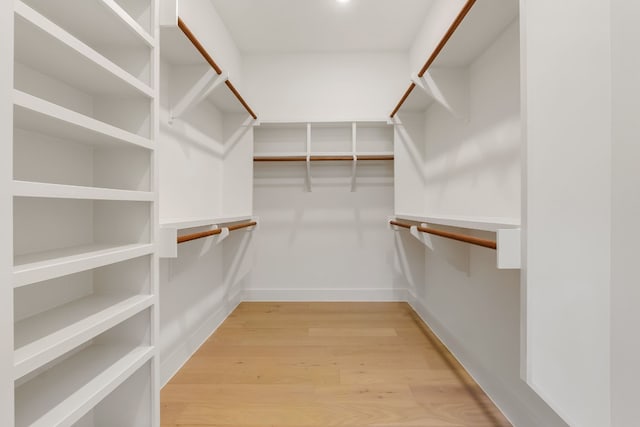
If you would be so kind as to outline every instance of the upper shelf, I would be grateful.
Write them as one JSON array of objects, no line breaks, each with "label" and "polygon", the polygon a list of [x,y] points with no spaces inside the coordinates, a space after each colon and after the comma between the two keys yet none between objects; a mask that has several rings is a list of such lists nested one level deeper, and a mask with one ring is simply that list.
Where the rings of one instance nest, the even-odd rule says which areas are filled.
[{"label": "upper shelf", "polygon": [[154,94],[153,90],[147,85],[119,67],[87,45],[22,2],[17,0],[15,7],[15,60],[45,73],[59,80],[90,94],[109,95],[116,95],[152,98]]},{"label": "upper shelf", "polygon": [[[463,7],[421,69],[417,74],[417,78],[422,78],[430,69],[467,67],[491,45],[498,37],[517,17],[519,13],[519,6],[517,1],[502,1],[498,8],[494,2],[484,1],[468,0]],[[390,115],[393,118],[401,108],[405,111],[422,111],[430,107],[434,102],[434,98],[418,88],[414,80],[409,86]]]},{"label": "upper shelf", "polygon": [[178,18],[178,26],[161,26],[160,34],[161,56],[170,63],[176,65],[205,65],[213,69],[216,74],[225,80],[226,91],[220,84],[205,97],[220,110],[224,112],[239,113],[245,111],[257,120],[257,115],[243,98],[228,76],[224,75],[223,71],[210,54],[182,20]]},{"label": "upper shelf", "polygon": [[70,32],[76,37],[91,45],[116,45],[120,47],[134,48],[141,47],[151,47],[155,45],[153,38],[114,0],[65,0],[63,8],[58,2],[48,0],[24,0],[25,3]]},{"label": "upper shelf", "polygon": [[253,216],[240,216],[236,217],[225,217],[215,218],[211,217],[193,218],[181,218],[165,219],[160,221],[160,227],[163,229],[173,229],[178,230],[213,225],[218,225],[250,220]]}]

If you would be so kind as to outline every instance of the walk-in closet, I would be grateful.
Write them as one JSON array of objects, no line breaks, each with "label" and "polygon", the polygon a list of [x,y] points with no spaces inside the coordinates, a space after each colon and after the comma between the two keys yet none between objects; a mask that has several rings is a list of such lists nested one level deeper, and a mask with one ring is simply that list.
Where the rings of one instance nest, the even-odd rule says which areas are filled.
[{"label": "walk-in closet", "polygon": [[0,427],[504,427],[632,427],[637,425],[640,283],[636,265],[640,209],[640,100],[639,3],[623,0],[5,0],[0,7],[0,174]]}]

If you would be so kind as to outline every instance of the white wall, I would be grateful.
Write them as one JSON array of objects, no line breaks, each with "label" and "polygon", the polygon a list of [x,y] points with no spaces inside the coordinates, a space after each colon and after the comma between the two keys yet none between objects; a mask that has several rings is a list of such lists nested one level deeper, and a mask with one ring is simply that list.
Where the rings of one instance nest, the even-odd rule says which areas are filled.
[{"label": "white wall", "polygon": [[245,253],[250,234],[242,231],[231,233],[226,242],[216,245],[215,239],[202,239],[178,245],[178,258],[160,260],[160,291],[161,301],[160,332],[161,384],[165,384],[211,334],[240,302],[242,285],[240,285],[246,271],[240,267],[243,263],[233,260]]},{"label": "white wall", "polygon": [[436,0],[431,7],[427,15],[424,23],[410,49],[409,54],[410,68],[411,72],[418,72],[423,66],[448,29],[455,19],[466,2],[466,0]]},{"label": "white wall", "polygon": [[[423,215],[520,218],[520,89],[519,24],[514,21],[498,39],[461,74],[469,78],[469,122],[457,118],[436,103],[423,116],[424,139],[412,141],[421,157],[424,179]],[[435,251],[427,250],[423,259],[425,281],[410,287],[410,303],[512,422],[518,427],[561,426],[566,425],[520,378],[520,293],[519,271],[496,270],[496,251],[434,237]],[[484,238],[496,239],[493,233],[470,232]],[[397,208],[403,209],[410,201],[400,199]],[[403,123],[412,115],[400,114]],[[416,172],[410,182],[420,182]],[[414,167],[413,163],[406,160],[405,168]],[[469,234],[470,230],[453,230]],[[405,233],[402,239],[413,239]]]},{"label": "white wall", "polygon": [[244,59],[246,90],[260,115],[261,121],[298,121],[385,120],[408,83],[409,73],[407,57],[405,53],[391,53],[292,54],[247,55]]},{"label": "white wall", "polygon": [[523,53],[524,57],[523,84],[527,168],[525,175],[526,205],[523,209],[524,247],[523,281],[526,294],[524,310],[526,330],[526,375],[529,384],[571,425],[589,427],[610,426],[610,321],[612,161],[611,142],[611,73],[610,2],[527,0],[521,2],[524,30]]},{"label": "white wall", "polygon": [[[0,424],[9,425],[13,422],[14,404],[13,369],[13,291],[12,287],[13,255],[12,245],[13,239],[12,221],[13,215],[11,190],[13,149],[12,138],[13,107],[12,103],[13,81],[13,69],[9,66],[3,66],[0,70],[0,138],[3,142],[0,149],[0,219],[0,233],[3,237],[4,244],[0,245],[0,281],[3,285],[0,289]],[[0,24],[5,31],[3,36],[0,40],[0,61],[4,64],[11,64],[13,60],[13,2],[4,2],[0,8]]]},{"label": "white wall", "polygon": [[404,300],[406,284],[396,271],[393,233],[387,228],[386,219],[393,212],[393,168],[390,162],[374,164],[359,164],[358,184],[355,192],[350,192],[351,162],[340,165],[312,163],[313,192],[305,192],[305,164],[259,164],[255,170],[254,205],[255,213],[260,219],[260,228],[256,233],[254,243],[254,260],[250,282],[246,291],[248,299],[267,300],[297,300],[310,301],[347,300]]},{"label": "white wall", "polygon": [[640,127],[637,122],[640,115],[640,81],[636,72],[640,67],[640,52],[637,48],[640,32],[636,21],[640,13],[640,3],[623,0],[614,0],[612,4],[613,92],[612,218],[611,340],[611,372],[612,426],[621,427],[633,425],[638,422],[638,394],[637,385],[640,381],[640,341],[633,338],[640,323],[640,311],[638,307],[640,292],[637,264],[637,243],[640,239],[640,228],[637,221],[640,216],[640,195],[638,191],[640,154]]},{"label": "white wall", "polygon": [[213,106],[206,101],[195,107],[182,118],[169,123],[169,116],[171,108],[184,94],[203,71],[202,67],[173,66],[163,60],[161,64],[160,83],[160,135],[158,140],[160,204],[160,220],[174,218],[211,217],[222,216],[222,177],[224,148],[223,131],[223,115]]}]

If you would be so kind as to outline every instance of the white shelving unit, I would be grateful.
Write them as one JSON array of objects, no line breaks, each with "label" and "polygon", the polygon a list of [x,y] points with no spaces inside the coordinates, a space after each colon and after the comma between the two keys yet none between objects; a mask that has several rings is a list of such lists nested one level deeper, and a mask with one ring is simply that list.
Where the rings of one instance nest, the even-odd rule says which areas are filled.
[{"label": "white shelving unit", "polygon": [[[231,89],[230,77],[224,63],[216,63],[216,48],[206,36],[191,31],[189,18],[181,15],[183,9],[188,8],[188,2],[177,1],[163,9],[160,28],[163,90],[161,94],[162,117],[161,126],[163,134],[160,157],[161,165],[161,224],[176,217],[203,218],[250,217],[252,213],[253,177],[252,172],[253,128],[258,122],[250,108],[244,105]],[[203,21],[208,12],[203,9],[199,18]],[[185,168],[189,169],[189,174],[184,174]]]},{"label": "white shelving unit", "polygon": [[[115,415],[120,425],[159,426],[159,393],[157,345],[158,327],[157,291],[158,287],[156,147],[158,107],[158,2],[154,0],[69,0],[63,5],[43,0],[15,1],[14,17],[13,176],[8,184],[13,196],[13,285],[15,413],[0,424],[14,426],[98,426],[111,424]],[[128,395],[135,389],[136,399]]]},{"label": "white shelving unit", "polygon": [[[518,2],[509,2],[497,9],[489,2],[476,2],[421,77],[417,73],[411,76],[413,90],[390,121],[395,125],[395,144],[396,160],[402,167],[396,168],[395,183],[395,218],[420,224],[446,226],[496,234],[497,247],[497,268],[520,269],[520,217],[502,216],[520,211],[520,180],[519,131],[519,106],[513,106],[512,98],[495,89],[490,97],[472,84],[479,78],[475,67],[477,59],[491,49],[512,25],[518,16]],[[477,130],[491,127],[500,129],[484,135]],[[480,117],[482,110],[491,111],[493,116]],[[520,73],[516,68],[504,72]],[[463,215],[449,215],[449,211]],[[513,93],[518,88],[510,87]]]},{"label": "white shelving unit", "polygon": [[[351,161],[349,178],[351,191],[356,191],[358,171],[365,163],[357,160],[366,160],[367,164],[380,162],[393,159],[393,128],[385,121],[361,121],[357,122],[316,122],[312,123],[292,122],[265,122],[255,129],[255,145],[254,160],[260,164],[272,165],[277,161],[303,161],[306,168],[305,184],[308,191],[312,190],[314,178],[314,169],[311,164],[316,162],[333,167],[345,160]],[[326,174],[322,165],[315,169],[321,175],[316,177],[321,181]]]}]

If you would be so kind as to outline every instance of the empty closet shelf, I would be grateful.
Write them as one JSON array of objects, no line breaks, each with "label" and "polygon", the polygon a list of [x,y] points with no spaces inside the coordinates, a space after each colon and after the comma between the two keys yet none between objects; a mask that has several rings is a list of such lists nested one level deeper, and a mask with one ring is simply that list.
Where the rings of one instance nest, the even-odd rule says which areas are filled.
[{"label": "empty closet shelf", "polygon": [[42,15],[22,2],[17,0],[15,7],[16,16],[15,23],[15,57],[16,61],[43,72],[52,77],[69,84],[88,93],[98,94],[143,97],[151,99],[154,95],[153,90],[148,86]]},{"label": "empty closet shelf", "polygon": [[[415,226],[419,232],[430,234],[475,245],[496,250],[497,248],[497,243],[491,240],[478,238],[476,237],[463,234],[444,231],[418,225],[419,226]],[[391,225],[407,229],[411,228],[413,225],[392,220],[390,223]]]},{"label": "empty closet shelf", "polygon": [[13,281],[14,287],[18,287],[107,265],[150,254],[154,251],[152,244],[139,244],[117,245],[96,244],[92,245],[60,249],[32,254],[14,256],[14,265]]},{"label": "empty closet shelf", "polygon": [[14,181],[14,196],[23,197],[57,198],[72,199],[101,200],[124,201],[145,201],[150,202],[155,199],[154,193],[148,192],[123,190],[103,188],[68,185],[21,181]]},{"label": "empty closet shelf", "polygon": [[153,356],[154,348],[146,346],[132,347],[94,345],[82,350],[78,353],[52,368],[44,375],[40,375],[16,388],[15,396],[16,404],[16,427],[46,427],[62,425],[72,425],[146,363]]},{"label": "empty closet shelf", "polygon": [[[76,37],[92,45],[106,46],[111,45],[132,49],[154,46],[154,41],[147,31],[128,14],[115,0],[65,0],[64,7],[49,0],[27,0],[28,4],[50,19],[66,29]],[[84,19],[77,19],[80,15]],[[73,9],[73,13],[68,12]]]},{"label": "empty closet shelf", "polygon": [[130,144],[152,150],[153,146],[149,139],[132,133],[111,125],[18,90],[14,90],[14,122],[16,127],[68,140],[94,145]]},{"label": "empty closet shelf", "polygon": [[120,296],[108,296],[92,295],[55,308],[16,323],[14,332],[16,349],[14,353],[14,375],[17,379],[40,367],[93,338],[152,305],[154,296],[148,295]]}]

